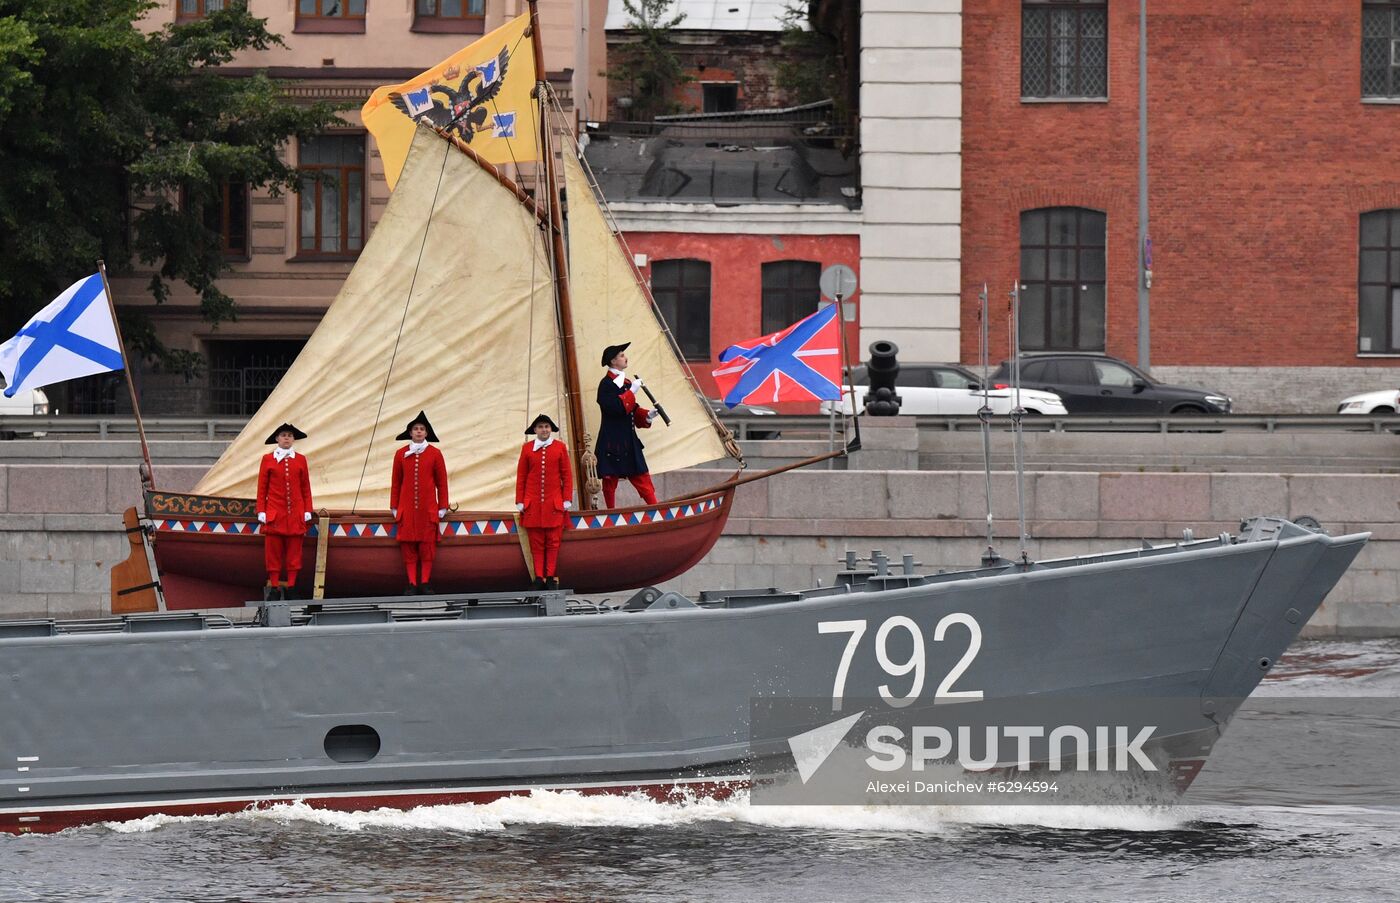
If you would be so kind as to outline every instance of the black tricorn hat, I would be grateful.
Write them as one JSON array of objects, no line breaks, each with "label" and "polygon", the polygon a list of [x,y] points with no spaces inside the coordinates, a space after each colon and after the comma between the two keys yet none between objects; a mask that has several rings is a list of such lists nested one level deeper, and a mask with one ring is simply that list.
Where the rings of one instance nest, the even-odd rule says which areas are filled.
[{"label": "black tricorn hat", "polygon": [[425,412],[420,410],[417,416],[408,422],[403,432],[396,436],[396,440],[407,440],[411,441],[410,431],[415,424],[421,424],[427,429],[426,441],[436,442],[440,441],[435,433],[431,424],[427,418]]},{"label": "black tricorn hat", "polygon": [[275,428],[265,441],[265,444],[276,444],[278,435],[283,432],[291,432],[296,440],[305,439],[307,435],[292,424],[284,422],[279,427]]},{"label": "black tricorn hat", "polygon": [[548,423],[553,432],[559,432],[559,426],[546,414],[539,414],[525,431],[526,436],[533,434],[535,427],[542,422]]},{"label": "black tricorn hat", "polygon": [[604,366],[609,366],[613,358],[630,346],[630,341],[619,345],[609,345],[603,351],[601,363]]}]

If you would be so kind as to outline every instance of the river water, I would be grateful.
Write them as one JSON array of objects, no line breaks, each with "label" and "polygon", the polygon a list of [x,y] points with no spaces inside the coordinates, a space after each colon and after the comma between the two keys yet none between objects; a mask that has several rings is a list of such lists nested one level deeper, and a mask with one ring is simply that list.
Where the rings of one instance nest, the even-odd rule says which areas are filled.
[{"label": "river water", "polygon": [[[1311,805],[1262,805],[1231,770],[1260,768],[1228,753],[1235,726],[1225,736],[1200,781],[1202,803],[1162,809],[1087,806],[927,807],[780,807],[749,805],[747,798],[668,805],[643,800],[546,793],[492,803],[346,815],[292,806],[230,816],[174,819],[155,816],[136,823],[87,827],[49,836],[0,837],[0,900],[334,900],[923,901],[1272,900],[1305,901],[1400,900],[1400,712],[1400,641],[1297,643],[1258,692],[1273,701],[1301,698],[1380,699],[1362,714],[1337,714],[1329,727],[1390,741],[1367,745],[1366,782],[1342,784],[1336,802]],[[1299,736],[1320,733],[1317,724],[1298,722]]]}]

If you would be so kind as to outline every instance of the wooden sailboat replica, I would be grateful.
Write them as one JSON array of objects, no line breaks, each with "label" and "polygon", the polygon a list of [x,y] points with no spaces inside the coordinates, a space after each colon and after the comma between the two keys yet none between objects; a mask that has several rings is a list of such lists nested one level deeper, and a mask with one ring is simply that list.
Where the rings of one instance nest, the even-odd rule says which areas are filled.
[{"label": "wooden sailboat replica", "polygon": [[[601,419],[593,395],[603,369],[591,366],[604,346],[630,340],[630,363],[663,402],[673,422],[643,432],[652,474],[739,455],[696,387],[630,259],[612,231],[570,141],[561,153],[570,211],[564,223],[550,153],[540,203],[457,140],[420,125],[385,214],[319,327],[271,396],[191,493],[147,490],[144,510],[167,609],[234,606],[259,597],[266,577],[255,506],[256,468],[270,430],[291,418],[309,435],[297,445],[307,455],[318,516],[305,540],[299,596],[345,597],[396,594],[404,580],[389,501],[391,464],[401,425],[422,408],[431,417],[447,460],[453,510],[442,523],[432,583],[441,592],[517,590],[529,586],[532,565],[514,514],[515,467],[525,428],[539,411],[554,415],[574,457],[581,502],[564,534],[557,570],[564,586],[585,594],[658,584],[699,563],[717,540],[730,512],[734,483],[653,506],[598,510],[586,490],[586,463]],[[132,611],[122,587],[114,586],[114,611]]]}]

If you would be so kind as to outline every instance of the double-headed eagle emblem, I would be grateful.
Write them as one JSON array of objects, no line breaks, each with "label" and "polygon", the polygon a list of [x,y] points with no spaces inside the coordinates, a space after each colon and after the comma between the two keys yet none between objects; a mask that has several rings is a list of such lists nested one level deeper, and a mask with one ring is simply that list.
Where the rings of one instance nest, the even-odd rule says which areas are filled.
[{"label": "double-headed eagle emblem", "polygon": [[[390,102],[411,119],[428,123],[443,131],[455,134],[468,144],[475,135],[487,129],[491,117],[488,105],[501,91],[508,65],[509,51],[503,47],[496,59],[470,69],[455,89],[448,83],[435,83],[425,89],[403,93],[396,92],[389,95]],[[450,69],[443,75],[450,82],[457,74]]]}]

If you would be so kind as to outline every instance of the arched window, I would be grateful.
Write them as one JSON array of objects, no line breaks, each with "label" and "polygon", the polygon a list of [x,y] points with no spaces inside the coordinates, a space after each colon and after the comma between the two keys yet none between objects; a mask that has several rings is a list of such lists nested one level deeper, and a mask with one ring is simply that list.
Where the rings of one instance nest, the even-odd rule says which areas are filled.
[{"label": "arched window", "polygon": [[687,359],[708,361],[710,357],[710,262],[695,259],[653,260],[651,271],[651,289],[657,306]]},{"label": "arched window", "polygon": [[779,331],[816,311],[820,301],[819,282],[822,264],[814,261],[786,260],[762,264],[762,333],[767,334]]},{"label": "arched window", "polygon": [[1105,346],[1105,262],[1106,216],[1103,212],[1073,207],[1056,207],[1023,211],[1020,218],[1021,248],[1021,307],[1020,330],[1021,346],[1024,350],[1101,351]]},{"label": "arched window", "polygon": [[1387,354],[1400,353],[1400,208],[1363,213],[1360,218],[1359,269],[1358,354]]}]

